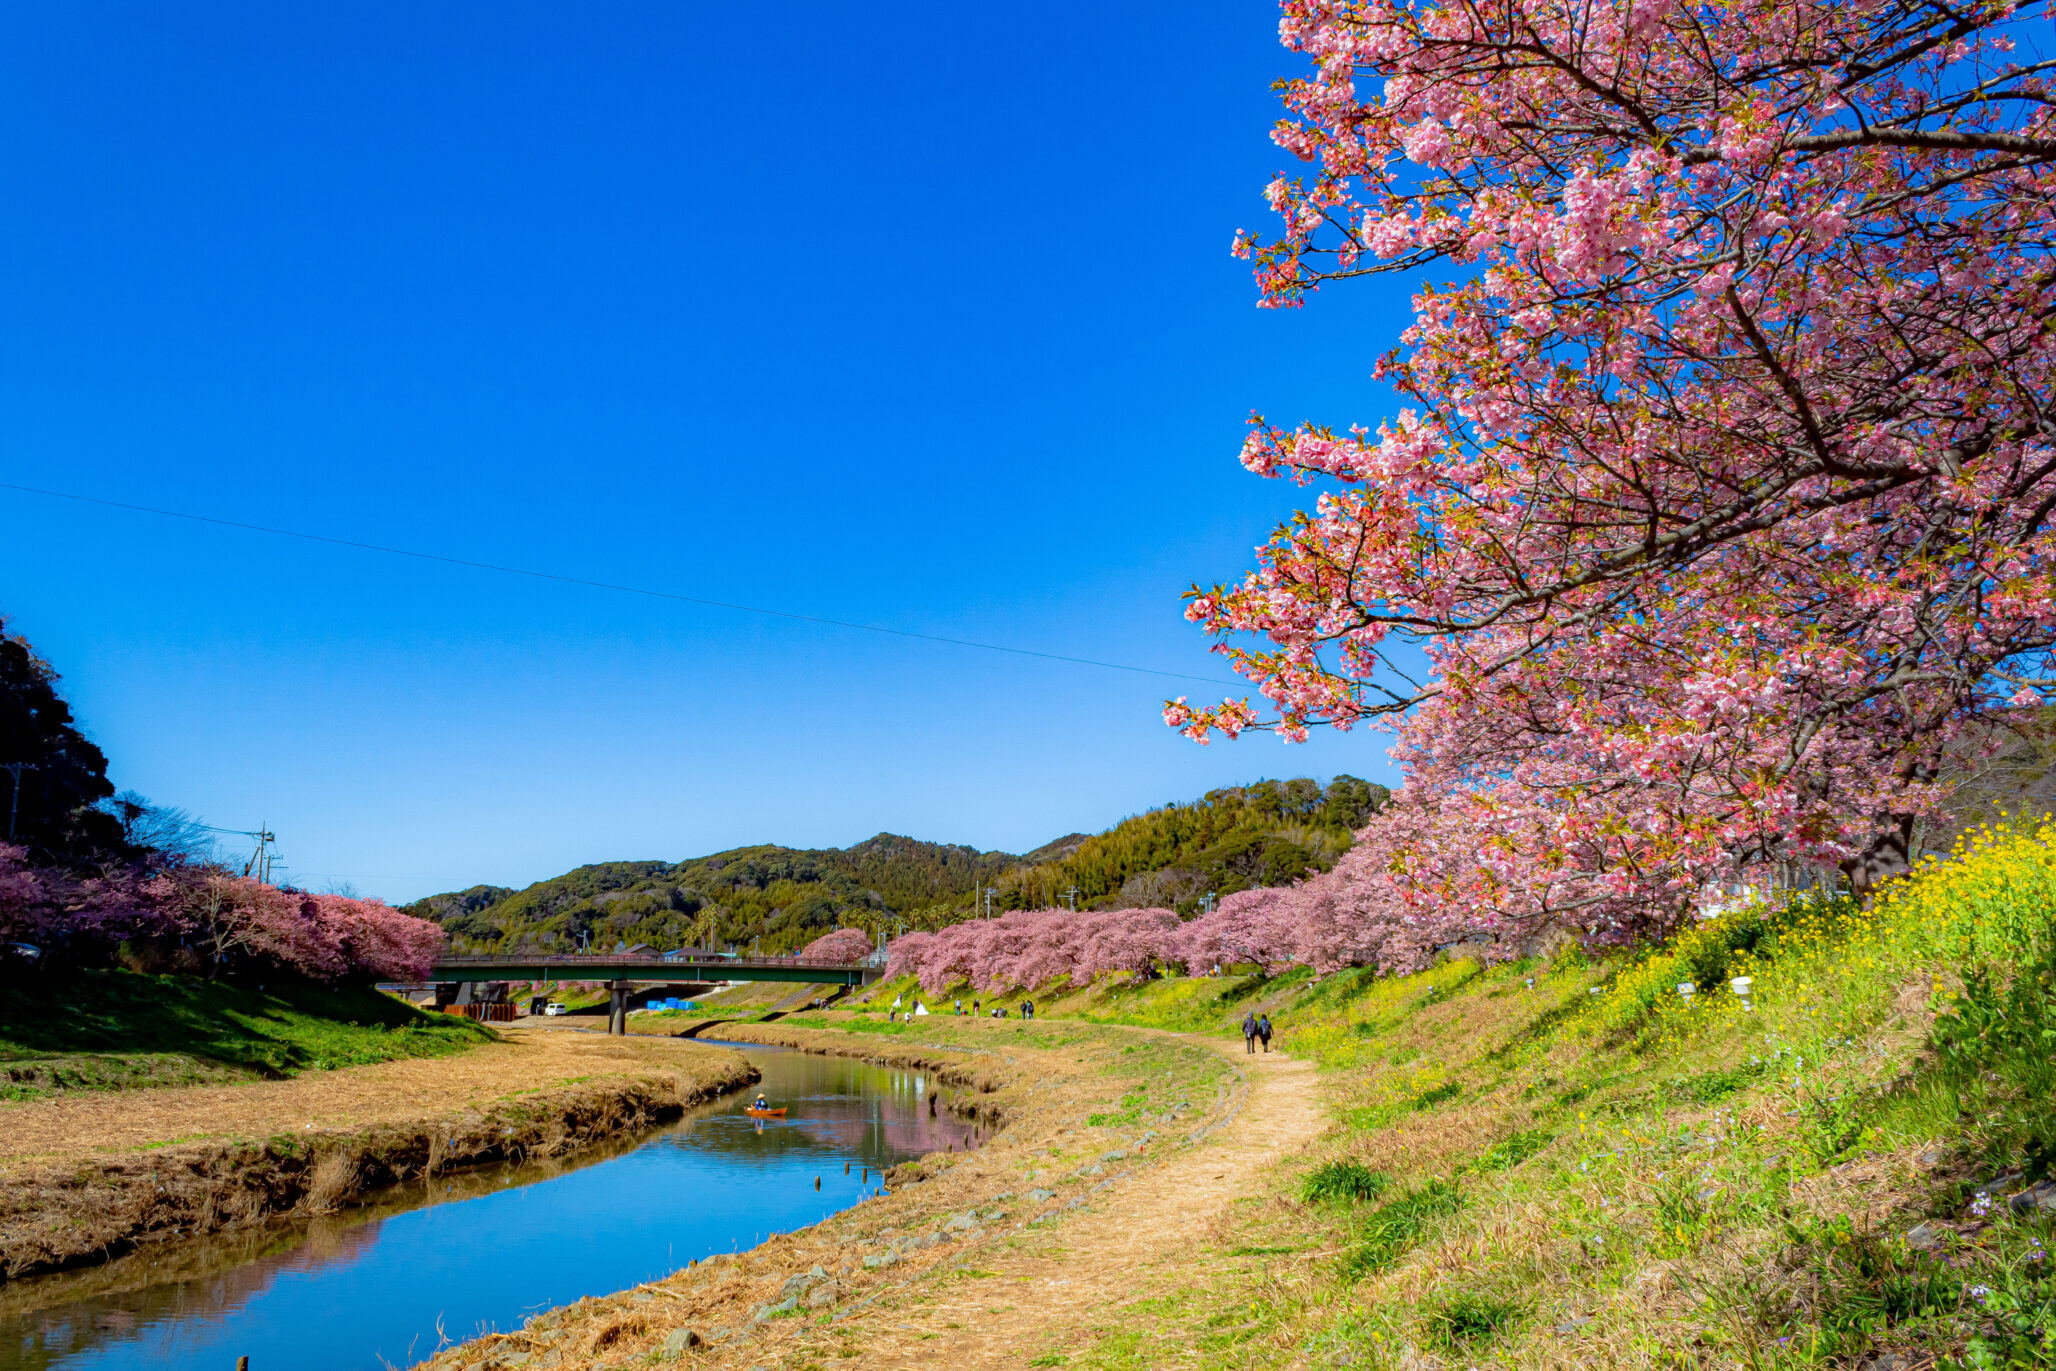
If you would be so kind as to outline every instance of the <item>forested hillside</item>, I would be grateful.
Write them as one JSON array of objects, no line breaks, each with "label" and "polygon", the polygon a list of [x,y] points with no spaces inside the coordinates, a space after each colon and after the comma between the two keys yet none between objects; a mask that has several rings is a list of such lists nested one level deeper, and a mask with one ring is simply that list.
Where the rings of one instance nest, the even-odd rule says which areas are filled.
[{"label": "forested hillside", "polygon": [[897,927],[938,928],[972,915],[989,885],[994,909],[1065,904],[1075,897],[1078,908],[1163,905],[1193,914],[1205,895],[1286,883],[1330,866],[1348,846],[1351,835],[1386,798],[1385,788],[1343,775],[1325,788],[1311,780],[1266,781],[1212,792],[1195,803],[1169,805],[1128,819],[1099,835],[1070,834],[1022,856],[882,834],[848,849],[794,850],[765,844],[682,861],[611,862],[585,866],[519,891],[485,885],[419,900],[406,911],[442,923],[457,951],[648,944],[654,947],[757,945],[764,952],[787,952],[840,925],[888,933]]},{"label": "forested hillside", "polygon": [[1390,797],[1387,788],[1343,774],[1324,788],[1311,779],[1270,781],[1212,791],[1197,803],[1169,805],[1128,819],[1099,835],[1061,844],[1044,859],[1019,867],[1000,879],[995,904],[1010,908],[1048,907],[1075,901],[1077,907],[1169,907],[1189,916],[1207,893],[1221,895],[1261,886],[1285,885],[1313,872],[1328,869],[1350,845],[1352,834]]},{"label": "forested hillside", "polygon": [[569,949],[643,943],[662,948],[758,944],[764,952],[789,951],[835,927],[849,925],[884,932],[903,911],[952,902],[1021,862],[1017,856],[882,834],[848,849],[796,850],[770,845],[742,848],[680,862],[644,861],[592,864],[480,904],[473,897],[498,888],[482,886],[460,894],[432,896],[409,907],[409,911],[440,920],[458,951],[524,947]]}]

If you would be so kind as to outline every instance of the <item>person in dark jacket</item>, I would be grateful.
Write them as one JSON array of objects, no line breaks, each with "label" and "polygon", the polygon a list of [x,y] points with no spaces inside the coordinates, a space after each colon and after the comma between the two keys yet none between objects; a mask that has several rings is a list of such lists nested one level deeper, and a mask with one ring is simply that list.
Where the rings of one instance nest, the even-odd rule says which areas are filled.
[{"label": "person in dark jacket", "polygon": [[1256,1015],[1252,1012],[1246,1014],[1241,1026],[1245,1042],[1246,1052],[1253,1054],[1256,1050],[1255,1043],[1258,1031]]},{"label": "person in dark jacket", "polygon": [[1261,1015],[1258,1020],[1257,1027],[1257,1033],[1262,1042],[1264,1052],[1268,1054],[1273,1031],[1273,1029],[1267,1015]]}]

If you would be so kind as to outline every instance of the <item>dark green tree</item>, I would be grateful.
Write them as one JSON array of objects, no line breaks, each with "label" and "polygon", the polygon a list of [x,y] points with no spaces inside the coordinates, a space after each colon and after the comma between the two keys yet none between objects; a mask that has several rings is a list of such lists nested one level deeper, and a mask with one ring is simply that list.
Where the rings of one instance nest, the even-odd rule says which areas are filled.
[{"label": "dark green tree", "polygon": [[58,675],[24,638],[6,631],[6,619],[0,616],[0,765],[0,838],[6,837],[11,823],[14,841],[42,860],[78,866],[129,852],[120,819],[100,806],[114,796],[104,753],[78,730],[70,707],[57,691]]}]

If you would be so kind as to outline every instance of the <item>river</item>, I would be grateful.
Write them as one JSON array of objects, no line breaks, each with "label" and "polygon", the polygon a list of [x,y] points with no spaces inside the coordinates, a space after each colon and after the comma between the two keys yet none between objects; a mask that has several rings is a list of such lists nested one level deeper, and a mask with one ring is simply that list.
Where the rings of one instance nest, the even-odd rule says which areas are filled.
[{"label": "river", "polygon": [[928,1111],[930,1082],[919,1073],[749,1045],[742,1048],[762,1072],[761,1090],[791,1111],[784,1120],[755,1120],[742,1113],[754,1091],[700,1107],[663,1129],[557,1162],[489,1168],[398,1186],[343,1214],[152,1247],[99,1267],[0,1284],[0,1371],[229,1371],[245,1355],[252,1371],[379,1371],[420,1361],[449,1341],[515,1327],[533,1313],[661,1277],[696,1259],[743,1249],[846,1209],[879,1187],[879,1172],[899,1161],[974,1141],[970,1125]]}]

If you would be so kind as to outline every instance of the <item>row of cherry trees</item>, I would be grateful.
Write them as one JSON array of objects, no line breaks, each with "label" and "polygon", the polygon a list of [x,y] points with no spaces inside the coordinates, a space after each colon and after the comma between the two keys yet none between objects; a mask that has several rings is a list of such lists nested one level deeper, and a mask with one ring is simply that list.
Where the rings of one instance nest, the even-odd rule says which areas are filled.
[{"label": "row of cherry trees", "polygon": [[90,875],[32,863],[24,848],[0,843],[0,940],[34,945],[48,956],[87,961],[105,956],[120,944],[141,942],[190,948],[213,972],[256,966],[328,981],[351,977],[421,980],[444,945],[444,934],[436,923],[404,915],[380,901],[293,891],[206,867],[179,867],[152,875],[126,867]]},{"label": "row of cherry trees", "polygon": [[1414,288],[1414,322],[1378,370],[1406,405],[1375,428],[1255,423],[1241,452],[1248,470],[1316,486],[1312,505],[1279,527],[1241,579],[1191,590],[1188,611],[1262,698],[1166,705],[1165,720],[1195,737],[1371,724],[1392,730],[1406,786],[1359,842],[1368,879],[1337,891],[1362,931],[1459,909],[1477,920],[1624,938],[1659,932],[1690,915],[1697,890],[1775,862],[1840,866],[1860,890],[1906,867],[1914,821],[1943,802],[1949,773],[2056,698],[2056,253],[2056,103],[2044,0],[1284,0],[1281,37],[1312,69],[1286,85],[1275,142],[1308,168],[1267,188],[1281,233],[1236,235],[1272,307],[1373,272],[1449,278]]},{"label": "row of cherry trees", "polygon": [[1344,856],[1335,869],[1293,886],[1242,891],[1223,897],[1212,911],[1187,922],[1168,909],[1124,909],[1076,912],[1061,908],[1026,910],[902,936],[890,945],[887,976],[915,975],[930,994],[964,982],[986,992],[1040,987],[1063,978],[1080,987],[1109,974],[1144,974],[1161,962],[1197,975],[1227,964],[1256,963],[1271,971],[1302,964],[1324,974],[1347,966],[1371,966],[1393,974],[1424,968],[1440,948],[1465,941],[1467,953],[1488,960],[1509,955],[1519,946],[1519,926],[1450,905],[1427,909],[1408,902],[1406,888],[1380,868],[1379,846],[1365,843]]}]

